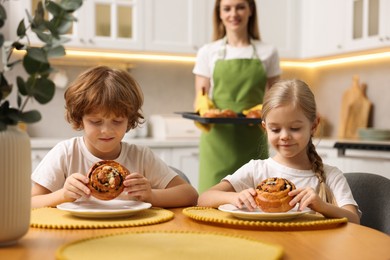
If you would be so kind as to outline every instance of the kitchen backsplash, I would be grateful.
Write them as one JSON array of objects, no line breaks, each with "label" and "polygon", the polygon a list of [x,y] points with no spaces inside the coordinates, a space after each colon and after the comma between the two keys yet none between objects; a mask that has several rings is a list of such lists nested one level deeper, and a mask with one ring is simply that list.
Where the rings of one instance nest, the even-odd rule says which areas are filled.
[{"label": "kitchen backsplash", "polygon": [[[294,68],[283,68],[282,78],[298,78],[307,82],[312,88],[316,96],[319,112],[325,121],[323,135],[325,137],[336,137],[342,96],[344,91],[351,86],[353,75],[359,75],[362,83],[367,83],[367,97],[373,104],[371,126],[390,129],[390,122],[388,97],[390,93],[390,60],[361,64],[355,64],[332,66],[314,69]],[[192,73],[193,63],[143,62],[135,61],[130,72],[140,84],[143,90],[145,98],[143,110],[146,119],[153,114],[168,114],[178,111],[191,111],[193,107],[194,91],[194,77]],[[42,112],[43,119],[39,122],[28,126],[28,132],[33,137],[52,137],[66,138],[76,135],[81,135],[81,132],[75,132],[64,119],[64,88],[57,88],[53,101],[46,105],[33,104],[28,108],[35,108]],[[65,70],[70,83],[80,72],[88,68],[66,65],[58,68]],[[12,73],[18,73],[15,69]]]}]

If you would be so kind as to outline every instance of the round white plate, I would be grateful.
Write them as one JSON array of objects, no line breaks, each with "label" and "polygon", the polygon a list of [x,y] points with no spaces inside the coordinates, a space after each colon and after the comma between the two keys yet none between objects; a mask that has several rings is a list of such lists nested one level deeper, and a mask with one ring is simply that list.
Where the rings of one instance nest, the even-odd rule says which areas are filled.
[{"label": "round white plate", "polygon": [[225,204],[218,207],[219,210],[230,213],[234,216],[241,219],[252,220],[269,220],[267,221],[285,220],[292,219],[300,215],[305,214],[311,212],[311,210],[310,209],[306,209],[302,211],[299,211],[295,208],[287,212],[277,213],[272,213],[264,212],[259,209],[255,209],[254,211],[250,211],[245,208],[241,209],[239,209],[233,205],[231,204]]},{"label": "round white plate", "polygon": [[64,203],[56,206],[58,209],[66,211],[77,217],[92,218],[110,218],[127,217],[149,208],[153,205],[147,203],[136,201],[117,200],[103,201],[92,200],[90,201],[83,201]]}]

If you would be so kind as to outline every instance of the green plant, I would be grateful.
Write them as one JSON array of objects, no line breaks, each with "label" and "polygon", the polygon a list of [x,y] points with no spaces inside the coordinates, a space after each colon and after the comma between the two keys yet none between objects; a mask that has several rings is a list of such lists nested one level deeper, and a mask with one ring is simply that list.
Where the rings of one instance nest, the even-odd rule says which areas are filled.
[{"label": "green plant", "polygon": [[[33,123],[41,120],[41,114],[36,110],[26,111],[26,106],[31,99],[35,99],[39,104],[45,104],[52,100],[55,92],[55,83],[48,77],[54,71],[50,64],[49,58],[60,57],[66,55],[63,44],[69,40],[66,35],[76,20],[73,14],[82,4],[82,0],[62,0],[56,1],[44,0],[43,4],[41,0],[37,5],[34,16],[26,11],[28,19],[27,26],[23,18],[19,24],[16,32],[17,38],[15,41],[7,40],[1,32],[0,35],[0,46],[2,53],[1,57],[2,65],[0,73],[0,131],[6,130],[8,125],[16,125],[20,122],[29,123]],[[19,76],[16,77],[17,92],[16,99],[17,107],[12,107],[7,99],[13,88],[13,84],[10,84],[6,77],[7,72],[11,70],[16,66],[21,64],[28,75],[26,80]],[[4,27],[7,17],[7,13],[2,1],[0,4],[0,28]],[[29,36],[34,33],[43,44],[42,47],[32,46]],[[14,55],[16,50],[20,50],[25,51],[23,55]],[[12,5],[12,1],[8,4]]]}]

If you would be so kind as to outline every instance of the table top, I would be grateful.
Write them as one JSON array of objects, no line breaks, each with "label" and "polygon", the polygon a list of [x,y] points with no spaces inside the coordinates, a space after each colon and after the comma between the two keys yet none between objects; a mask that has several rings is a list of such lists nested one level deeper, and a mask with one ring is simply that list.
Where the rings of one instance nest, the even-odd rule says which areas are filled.
[{"label": "table top", "polygon": [[13,246],[0,248],[0,259],[23,259],[30,260],[55,259],[55,253],[60,246],[73,241],[86,238],[108,234],[117,234],[125,232],[138,231],[184,231],[215,232],[252,238],[264,243],[276,244],[282,246],[284,250],[284,259],[390,259],[390,236],[376,230],[352,223],[348,223],[338,227],[322,230],[298,231],[271,231],[251,230],[247,228],[234,228],[229,226],[209,224],[191,219],[182,213],[183,208],[170,209],[175,214],[172,220],[159,224],[135,227],[123,228],[91,229],[74,229],[70,230],[30,228],[27,234]]}]

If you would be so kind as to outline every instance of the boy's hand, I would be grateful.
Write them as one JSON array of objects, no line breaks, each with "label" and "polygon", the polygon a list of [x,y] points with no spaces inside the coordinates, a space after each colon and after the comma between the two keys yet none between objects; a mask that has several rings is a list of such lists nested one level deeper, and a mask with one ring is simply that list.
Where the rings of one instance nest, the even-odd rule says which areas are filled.
[{"label": "boy's hand", "polygon": [[85,176],[79,173],[75,173],[71,175],[66,179],[63,189],[64,193],[63,195],[66,201],[73,201],[82,197],[89,197],[91,193],[89,189],[86,185],[89,181],[88,177]]},{"label": "boy's hand", "polygon": [[152,198],[152,191],[151,186],[149,180],[139,173],[134,172],[126,176],[124,183],[125,188],[124,190],[129,196],[134,197],[139,200],[145,202],[151,202]]}]

